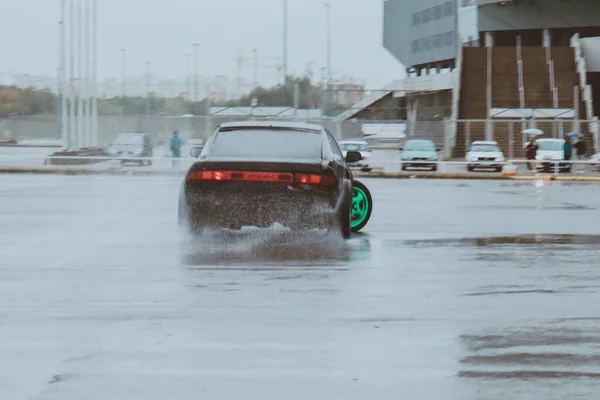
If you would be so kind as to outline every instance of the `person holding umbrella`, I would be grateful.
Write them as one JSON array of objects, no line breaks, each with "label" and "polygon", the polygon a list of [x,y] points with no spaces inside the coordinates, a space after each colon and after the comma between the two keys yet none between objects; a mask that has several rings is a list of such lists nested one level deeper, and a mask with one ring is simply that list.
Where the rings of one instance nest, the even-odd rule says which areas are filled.
[{"label": "person holding umbrella", "polygon": [[528,170],[535,170],[536,161],[538,146],[536,142],[536,137],[542,135],[543,135],[543,131],[539,129],[535,128],[528,128],[530,129],[525,129],[522,133],[527,135],[529,137],[529,141],[525,149],[526,157],[529,162],[527,164]]},{"label": "person holding umbrella", "polygon": [[526,157],[529,162],[527,164],[529,170],[534,170],[538,147],[536,143],[536,138],[535,136],[531,136],[529,142],[526,147]]},{"label": "person holding umbrella", "polygon": [[585,155],[587,151],[587,146],[583,138],[583,136],[579,136],[577,141],[574,146],[575,150],[576,150],[577,160],[581,161],[585,160]]},{"label": "person holding umbrella", "polygon": [[572,157],[572,153],[573,147],[570,140],[566,139],[565,142],[563,149],[564,153],[564,159],[566,160],[570,160]]}]

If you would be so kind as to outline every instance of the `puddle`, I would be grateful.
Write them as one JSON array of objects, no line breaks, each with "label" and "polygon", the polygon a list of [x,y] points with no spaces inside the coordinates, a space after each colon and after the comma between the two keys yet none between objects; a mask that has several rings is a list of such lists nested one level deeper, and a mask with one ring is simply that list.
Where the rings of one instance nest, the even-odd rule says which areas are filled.
[{"label": "puddle", "polygon": [[466,246],[488,246],[513,244],[520,245],[545,245],[549,244],[556,245],[564,245],[568,244],[579,245],[600,245],[600,235],[582,235],[560,234],[529,234],[528,235],[500,236],[468,238],[446,239],[418,240],[413,240],[405,241],[404,244],[411,246],[438,246],[443,245]]},{"label": "puddle", "polygon": [[600,354],[588,355],[569,353],[532,353],[524,352],[522,353],[511,353],[496,355],[485,355],[469,356],[462,359],[461,363],[465,364],[480,365],[509,365],[513,364],[528,365],[552,366],[595,365],[600,365]]},{"label": "puddle", "polygon": [[531,290],[527,290],[501,291],[483,292],[466,294],[465,296],[485,296],[491,295],[514,294],[554,294],[559,292],[554,290],[538,289],[533,289]]},{"label": "puddle", "polygon": [[535,370],[521,370],[517,371],[460,371],[458,377],[469,378],[505,379],[510,380],[521,380],[544,379],[542,380],[553,379],[584,378],[600,379],[600,373],[592,372],[571,371]]}]

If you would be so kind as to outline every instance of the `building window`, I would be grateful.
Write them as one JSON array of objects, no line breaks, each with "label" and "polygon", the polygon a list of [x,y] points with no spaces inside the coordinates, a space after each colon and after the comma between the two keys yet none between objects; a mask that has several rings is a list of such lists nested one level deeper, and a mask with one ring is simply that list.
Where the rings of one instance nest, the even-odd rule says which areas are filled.
[{"label": "building window", "polygon": [[452,45],[454,42],[455,32],[446,32],[444,35],[444,46]]},{"label": "building window", "polygon": [[433,19],[436,20],[442,18],[443,14],[442,13],[443,9],[442,6],[437,6],[433,8]]},{"label": "building window", "polygon": [[446,16],[450,16],[454,15],[454,9],[452,1],[449,1],[444,4],[444,15]]},{"label": "building window", "polygon": [[412,15],[412,24],[414,25],[418,25],[420,22],[420,15],[422,15],[418,12]]},{"label": "building window", "polygon": [[412,52],[415,53],[419,52],[420,47],[419,44],[419,40],[413,40],[412,43]]},{"label": "building window", "polygon": [[429,22],[430,18],[430,9],[426,9],[421,12],[421,21],[424,23]]},{"label": "building window", "polygon": [[430,48],[430,38],[428,37],[421,39],[421,48],[424,50],[429,50]]},{"label": "building window", "polygon": [[441,47],[442,43],[442,35],[440,34],[436,34],[438,35],[433,36],[433,42],[432,46],[433,48],[437,48]]}]

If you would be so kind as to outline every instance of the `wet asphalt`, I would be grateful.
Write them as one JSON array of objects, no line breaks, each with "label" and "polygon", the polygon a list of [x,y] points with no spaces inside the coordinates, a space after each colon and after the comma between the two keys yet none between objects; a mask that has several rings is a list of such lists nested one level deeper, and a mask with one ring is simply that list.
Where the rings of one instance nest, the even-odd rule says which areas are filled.
[{"label": "wet asphalt", "polygon": [[365,231],[346,242],[317,233],[297,235],[281,230],[213,234],[196,241],[180,233],[175,219],[179,179],[172,177],[50,176],[0,175],[0,399],[337,399],[597,399],[600,392],[600,185],[552,182],[537,188],[534,182],[403,180],[365,180],[374,195],[375,211]]}]

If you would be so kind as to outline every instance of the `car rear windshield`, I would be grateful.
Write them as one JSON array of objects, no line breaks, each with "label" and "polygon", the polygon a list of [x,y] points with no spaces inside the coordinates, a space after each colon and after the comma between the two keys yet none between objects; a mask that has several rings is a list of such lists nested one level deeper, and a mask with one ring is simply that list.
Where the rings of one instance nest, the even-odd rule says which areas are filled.
[{"label": "car rear windshield", "polygon": [[407,151],[436,151],[436,148],[434,143],[429,141],[408,141],[405,143],[404,150]]},{"label": "car rear windshield", "polygon": [[342,151],[368,151],[368,145],[364,144],[352,143],[341,143],[340,146]]},{"label": "car rear windshield", "polygon": [[501,151],[498,146],[492,145],[473,145],[470,151],[473,152],[501,152]]},{"label": "car rear windshield", "polygon": [[114,144],[117,145],[138,145],[143,144],[143,136],[141,135],[129,134],[121,134],[115,139]]},{"label": "car rear windshield", "polygon": [[564,143],[556,141],[538,141],[537,143],[539,150],[550,151],[562,151],[564,146]]},{"label": "car rear windshield", "polygon": [[220,157],[245,158],[280,159],[320,159],[322,152],[322,140],[321,133],[313,131],[264,129],[240,129],[242,130],[220,131],[217,135],[210,151],[210,155]]}]

